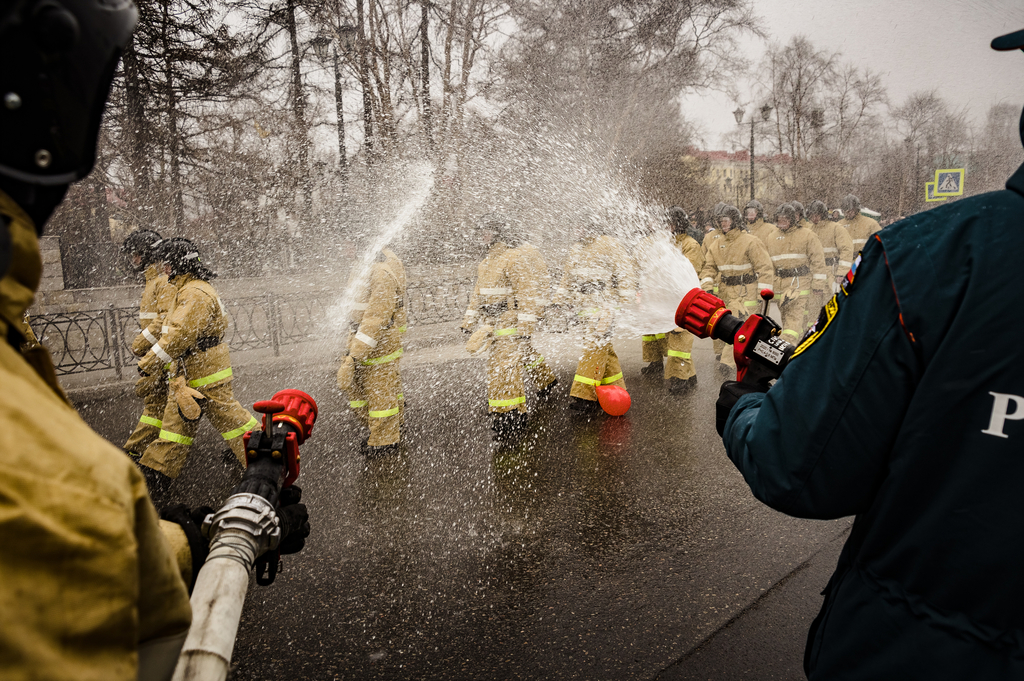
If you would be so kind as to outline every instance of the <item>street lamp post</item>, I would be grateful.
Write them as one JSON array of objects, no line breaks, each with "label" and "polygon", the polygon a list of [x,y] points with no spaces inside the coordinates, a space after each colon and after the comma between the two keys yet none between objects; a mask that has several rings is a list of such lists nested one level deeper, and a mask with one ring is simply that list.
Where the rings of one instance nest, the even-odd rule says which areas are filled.
[{"label": "street lamp post", "polygon": [[[348,25],[344,25],[336,32],[332,31],[338,38],[337,43],[331,51],[333,66],[336,112],[338,123],[339,173],[343,183],[347,183],[348,175],[347,151],[346,149],[343,104],[343,93],[338,45],[346,56],[350,54],[355,43],[358,38],[358,28]],[[327,49],[331,47],[332,39],[329,35],[321,34],[312,41],[313,48],[321,62],[326,63],[328,55]]]},{"label": "street lamp post", "polygon": [[[750,196],[751,200],[755,200],[755,167],[754,163],[755,143],[755,139],[754,135],[755,129],[755,117],[751,114],[750,121]],[[765,103],[760,110],[763,122],[767,122],[773,107]],[[733,113],[737,124],[742,124],[745,111],[738,107]]]}]

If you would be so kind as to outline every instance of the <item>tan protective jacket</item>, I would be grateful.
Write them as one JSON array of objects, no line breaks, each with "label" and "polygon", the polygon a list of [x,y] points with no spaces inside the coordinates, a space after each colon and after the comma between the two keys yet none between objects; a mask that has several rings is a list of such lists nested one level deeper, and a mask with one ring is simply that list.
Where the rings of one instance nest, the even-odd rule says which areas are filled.
[{"label": "tan protective jacket", "polygon": [[853,247],[851,238],[845,228],[834,222],[824,219],[819,221],[817,225],[812,225],[812,231],[818,238],[821,243],[827,271],[830,270],[833,276],[845,276],[852,264],[853,256]]},{"label": "tan protective jacket", "polygon": [[496,290],[506,288],[500,285],[503,279],[503,265],[502,260],[509,249],[504,242],[497,241],[491,244],[484,259],[478,266],[478,275],[461,327],[465,330],[471,330],[486,316],[496,317],[486,313],[496,311],[507,294],[501,293]]},{"label": "tan protective jacket", "polygon": [[748,226],[749,232],[758,238],[761,242],[767,246],[768,241],[773,238],[777,229],[774,224],[765,222],[763,219],[759,218],[753,223]]},{"label": "tan protective jacket", "polygon": [[676,234],[674,238],[676,246],[680,251],[692,264],[698,277],[704,266],[705,260],[705,253],[700,244],[690,236],[686,234]]},{"label": "tan protective jacket", "polygon": [[162,337],[139,362],[140,370],[152,376],[165,364],[178,359],[178,370],[183,372],[189,387],[196,388],[221,384],[232,380],[232,371],[228,346],[224,339],[229,321],[227,313],[215,290],[209,282],[196,278],[190,274],[183,274],[173,278],[171,283],[178,289],[175,300],[167,316]]},{"label": "tan protective jacket", "polygon": [[570,249],[570,260],[566,263],[559,291],[565,291],[565,299],[587,311],[605,313],[619,308],[622,304],[634,301],[638,283],[638,277],[634,260],[617,239],[605,234],[581,242],[578,249]]},{"label": "tan protective jacket", "polygon": [[160,271],[159,265],[149,265],[145,271],[145,284],[140,303],[139,319],[140,323],[140,332],[132,342],[132,351],[136,356],[141,357],[159,340],[165,322],[166,316],[173,304],[177,293],[176,287],[169,282],[167,276]]},{"label": "tan protective jacket", "polygon": [[364,365],[378,364],[396,359],[402,355],[401,335],[407,329],[406,286],[406,275],[403,264],[393,251],[384,248],[371,270],[368,283],[357,302],[358,328],[349,341],[349,353],[355,361]]},{"label": "tan protective jacket", "polygon": [[711,291],[719,278],[718,295],[731,306],[745,305],[741,313],[746,314],[757,304],[759,289],[773,289],[773,270],[767,250],[758,238],[738,228],[734,228],[715,241],[704,240],[709,246],[705,253],[705,262],[700,274],[700,286],[707,291]]},{"label": "tan protective jacket", "polygon": [[[140,472],[124,453],[93,432],[63,398],[48,353],[39,345],[12,347],[6,340],[9,328],[22,329],[22,316],[31,303],[43,269],[38,243],[30,218],[5,195],[0,192],[0,212],[9,218],[14,253],[10,270],[0,283],[0,543],[0,665],[0,677],[6,680],[136,681],[139,652],[171,640],[180,646],[192,618],[182,571],[192,571],[187,544],[179,526],[159,522]],[[180,563],[175,562],[176,549],[169,545],[166,536],[176,541]]]},{"label": "tan protective jacket", "polygon": [[775,237],[769,242],[768,251],[774,268],[776,297],[781,302],[800,295],[808,295],[811,290],[824,291],[831,274],[831,269],[826,269],[821,243],[812,231],[798,225],[787,230],[777,229]]},{"label": "tan protective jacket", "polygon": [[847,229],[852,242],[854,256],[859,253],[865,246],[870,237],[881,229],[879,223],[873,219],[858,213],[853,219],[846,218],[839,224]]}]

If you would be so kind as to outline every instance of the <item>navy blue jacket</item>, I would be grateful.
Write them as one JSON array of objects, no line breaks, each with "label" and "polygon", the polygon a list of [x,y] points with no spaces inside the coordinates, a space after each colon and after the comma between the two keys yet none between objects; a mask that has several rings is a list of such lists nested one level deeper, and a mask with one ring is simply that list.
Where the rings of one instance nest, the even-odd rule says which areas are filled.
[{"label": "navy blue jacket", "polygon": [[768,393],[743,396],[732,410],[724,435],[726,450],[759,500],[780,511],[799,517],[826,519],[855,515],[855,523],[808,639],[804,666],[810,679],[1024,679],[1024,225],[1024,165],[1007,181],[1007,189],[957,201],[894,224],[868,241],[852,279],[825,310],[780,379]]}]

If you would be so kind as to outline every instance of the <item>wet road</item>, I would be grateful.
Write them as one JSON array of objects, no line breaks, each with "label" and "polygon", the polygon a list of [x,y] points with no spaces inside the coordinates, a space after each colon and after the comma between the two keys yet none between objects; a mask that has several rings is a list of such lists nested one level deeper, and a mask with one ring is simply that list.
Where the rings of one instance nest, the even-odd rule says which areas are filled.
[{"label": "wet road", "polygon": [[[235,652],[238,679],[361,679],[394,678],[478,679],[541,678],[615,679],[680,678],[696,649],[849,527],[849,521],[819,522],[790,519],[757,503],[725,455],[712,418],[718,383],[709,341],[697,342],[694,353],[701,382],[699,390],[684,398],[668,396],[659,381],[640,378],[639,340],[616,342],[634,404],[626,418],[578,419],[566,407],[576,351],[553,335],[536,342],[552,362],[561,383],[548,403],[532,401],[529,434],[518,446],[501,448],[492,444],[483,382],[484,362],[444,347],[410,352],[403,368],[407,440],[404,453],[368,462],[357,451],[363,435],[333,383],[333,361],[240,372],[235,389],[243,403],[265,398],[283,386],[307,390],[319,401],[320,419],[303,452],[302,484],[315,528],[303,553],[288,558],[274,586],[251,588]],[[213,501],[230,483],[217,459],[216,435],[205,425],[177,491],[186,502]],[[132,396],[82,405],[83,415],[116,443],[127,433],[123,413],[136,413]],[[803,592],[796,609],[805,620],[815,614],[829,569],[824,569]],[[781,678],[799,678],[799,658],[776,661]]]}]

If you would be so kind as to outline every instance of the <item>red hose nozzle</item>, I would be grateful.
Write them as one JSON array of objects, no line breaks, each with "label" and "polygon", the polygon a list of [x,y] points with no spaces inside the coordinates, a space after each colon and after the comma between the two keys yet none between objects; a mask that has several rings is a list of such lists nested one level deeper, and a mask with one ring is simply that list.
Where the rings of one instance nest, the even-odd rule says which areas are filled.
[{"label": "red hose nozzle", "polygon": [[730,313],[721,299],[698,288],[694,288],[684,297],[676,311],[675,320],[676,324],[700,338],[705,338],[711,336],[717,323],[722,316]]}]

